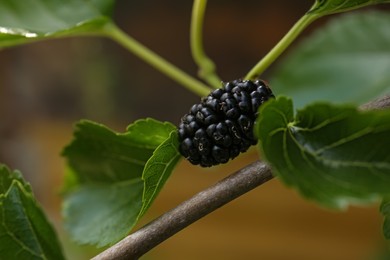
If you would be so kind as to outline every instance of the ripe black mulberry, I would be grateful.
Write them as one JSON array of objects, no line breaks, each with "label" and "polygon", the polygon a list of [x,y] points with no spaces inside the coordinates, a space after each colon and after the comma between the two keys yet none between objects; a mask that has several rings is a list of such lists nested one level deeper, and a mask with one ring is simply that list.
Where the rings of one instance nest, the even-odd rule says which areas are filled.
[{"label": "ripe black mulberry", "polygon": [[236,80],[222,84],[222,88],[217,89],[213,91],[207,96],[202,99],[200,104],[193,105],[189,113],[182,117],[178,130],[180,144],[179,149],[180,153],[193,164],[205,167],[226,163],[248,149],[251,145],[255,145],[257,142],[253,132],[254,123],[256,119],[259,106],[269,99],[274,97],[270,88],[264,81],[260,80],[253,81],[247,80]]}]

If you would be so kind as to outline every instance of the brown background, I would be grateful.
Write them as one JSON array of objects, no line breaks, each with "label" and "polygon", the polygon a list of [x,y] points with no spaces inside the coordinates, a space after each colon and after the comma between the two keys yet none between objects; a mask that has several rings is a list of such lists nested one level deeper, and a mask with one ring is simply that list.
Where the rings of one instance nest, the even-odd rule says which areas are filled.
[{"label": "brown background", "polygon": [[[0,162],[21,170],[32,185],[37,197],[61,234],[69,259],[85,259],[96,252],[88,248],[89,255],[84,254],[84,249],[71,243],[61,227],[59,190],[61,186],[64,161],[59,155],[61,148],[71,140],[73,122],[83,118],[94,120],[119,131],[124,131],[126,125],[139,118],[149,117],[178,123],[181,116],[200,99],[111,41],[99,38],[73,38],[36,43],[0,51]],[[303,199],[294,191],[285,187],[277,180],[272,180],[196,223],[150,252],[144,259],[360,259],[370,259],[381,250],[384,243],[381,233],[382,219],[378,211],[378,205],[368,208],[352,208],[343,213],[329,211]],[[311,1],[229,1],[215,0],[209,2],[205,20],[204,42],[207,53],[216,62],[219,74],[224,81],[242,77],[275,44],[292,25],[311,5]],[[114,18],[118,25],[135,38],[192,75],[196,76],[196,67],[191,58],[188,39],[192,1],[139,1],[118,1],[114,13]],[[237,169],[258,158],[256,151],[252,150],[228,165],[205,170],[190,165],[183,161],[173,175],[142,223],[149,221]],[[323,24],[328,19],[322,19],[306,30],[306,34]]]}]

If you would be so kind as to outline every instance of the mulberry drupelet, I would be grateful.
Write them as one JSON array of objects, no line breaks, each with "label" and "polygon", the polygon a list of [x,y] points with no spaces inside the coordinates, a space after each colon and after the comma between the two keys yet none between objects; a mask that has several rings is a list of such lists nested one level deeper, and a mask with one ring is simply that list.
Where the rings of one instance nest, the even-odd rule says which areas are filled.
[{"label": "mulberry drupelet", "polygon": [[180,146],[179,147],[179,152],[193,164],[208,167],[219,164],[225,163],[239,155],[241,152],[245,152],[251,145],[255,145],[257,142],[253,132],[253,128],[257,115],[259,106],[269,99],[274,97],[271,90],[265,82],[261,80],[252,81],[248,80],[236,80],[222,84],[224,86],[213,91],[206,97],[202,99],[200,104],[193,105],[189,113],[184,116],[178,129]]}]

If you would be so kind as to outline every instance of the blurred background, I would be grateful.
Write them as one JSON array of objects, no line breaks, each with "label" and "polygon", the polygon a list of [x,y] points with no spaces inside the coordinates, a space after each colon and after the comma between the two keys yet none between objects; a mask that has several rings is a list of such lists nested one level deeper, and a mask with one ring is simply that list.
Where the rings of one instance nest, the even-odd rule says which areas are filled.
[{"label": "blurred background", "polygon": [[[22,171],[51,220],[59,231],[68,259],[86,259],[99,252],[91,248],[75,246],[68,238],[61,225],[60,206],[61,200],[59,195],[64,171],[64,160],[60,157],[61,149],[72,140],[73,123],[84,118],[102,123],[122,133],[128,124],[140,118],[149,117],[178,124],[181,117],[199,98],[131,54],[114,42],[106,39],[92,38],[72,38],[42,42],[7,49],[0,51],[0,162]],[[278,180],[272,180],[192,225],[154,249],[142,259],[295,259],[373,259],[383,248],[384,241],[381,232],[382,219],[377,206],[369,208],[352,208],[345,212],[335,212],[320,208],[313,203],[302,199],[296,192],[283,186]],[[209,2],[204,23],[204,43],[207,54],[215,61],[219,76],[226,81],[243,77],[311,6],[312,1],[260,1],[248,0],[242,1],[214,0]],[[197,69],[191,57],[189,46],[189,31],[192,2],[175,0],[165,1],[117,0],[113,19],[127,33],[191,75],[196,76]],[[139,227],[232,172],[255,160],[258,156],[256,150],[252,150],[227,165],[205,170],[182,161]],[[327,21],[332,16],[314,23],[297,42]],[[384,7],[373,7],[362,10],[376,9]],[[272,67],[263,78],[272,72]]]}]

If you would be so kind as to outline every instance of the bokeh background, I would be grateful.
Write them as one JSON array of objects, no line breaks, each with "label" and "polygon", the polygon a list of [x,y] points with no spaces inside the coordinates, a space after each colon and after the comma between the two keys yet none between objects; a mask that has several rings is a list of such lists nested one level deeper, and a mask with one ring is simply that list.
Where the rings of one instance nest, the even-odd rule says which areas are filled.
[{"label": "bokeh background", "polygon": [[[37,197],[59,232],[69,259],[86,259],[99,252],[89,247],[80,247],[72,243],[61,225],[61,199],[59,193],[63,178],[64,160],[60,157],[61,150],[72,138],[73,124],[80,119],[87,118],[104,124],[118,131],[124,131],[128,124],[140,118],[150,117],[178,124],[181,117],[199,98],[131,54],[116,43],[102,38],[83,38],[79,37],[41,42],[7,49],[0,51],[0,161],[15,169],[19,169],[30,182]],[[142,259],[271,259],[338,259],[342,260],[373,259],[385,247],[381,232],[382,219],[377,206],[366,208],[351,208],[345,212],[329,211],[301,198],[296,192],[283,186],[278,180],[274,179],[197,222],[151,251]],[[293,24],[311,5],[313,1],[253,1],[214,0],[209,2],[205,18],[204,41],[206,52],[215,61],[219,75],[225,81],[243,77],[254,65],[287,31]],[[197,69],[191,57],[189,45],[189,30],[192,1],[118,0],[114,12],[114,20],[124,31],[190,74],[196,76]],[[253,149],[227,165],[204,170],[182,161],[139,227],[232,172],[257,159],[257,151]],[[306,30],[298,42],[335,15],[316,22]],[[265,79],[272,72],[272,68],[263,75]],[[376,9],[384,7],[371,7],[363,10]]]}]

